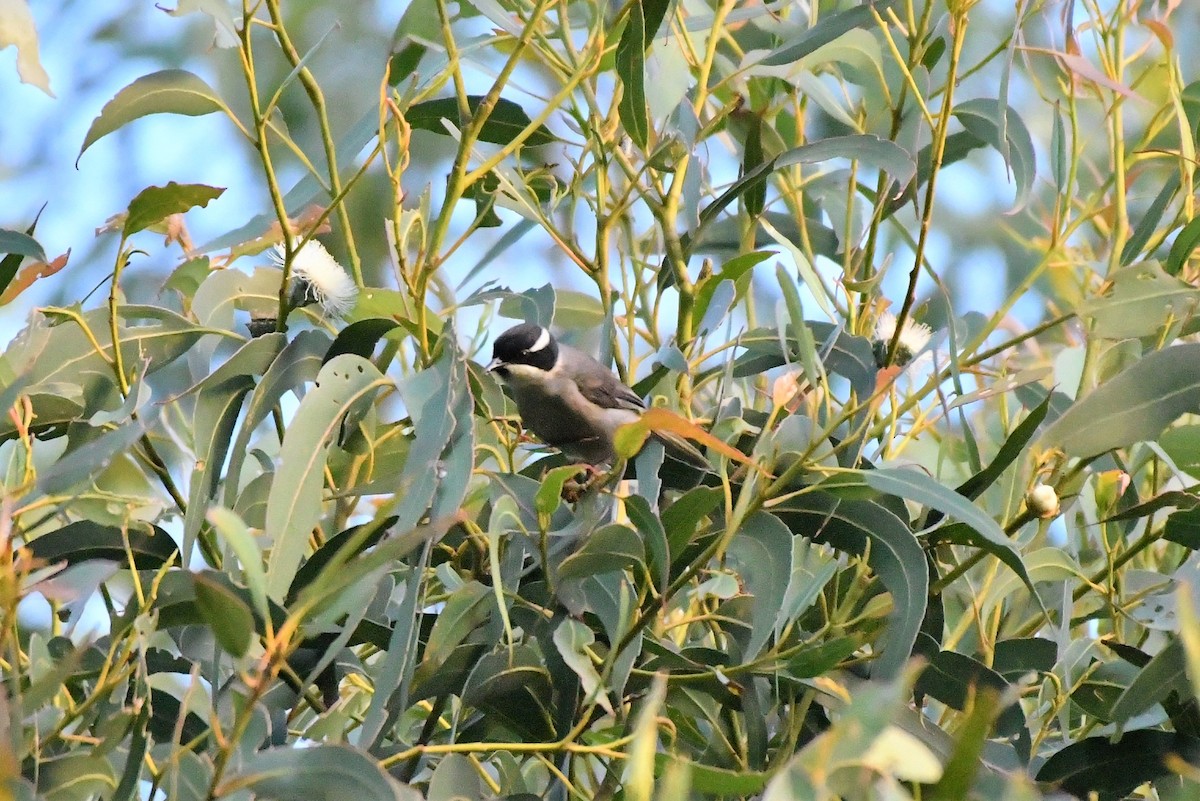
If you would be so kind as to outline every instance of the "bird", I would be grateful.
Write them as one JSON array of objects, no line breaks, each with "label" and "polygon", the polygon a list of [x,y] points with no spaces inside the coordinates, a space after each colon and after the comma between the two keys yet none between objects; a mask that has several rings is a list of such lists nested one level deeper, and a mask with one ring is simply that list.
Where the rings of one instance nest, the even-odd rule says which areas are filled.
[{"label": "bird", "polygon": [[[611,371],[586,353],[557,341],[547,328],[531,323],[523,323],[507,329],[494,340],[492,359],[485,369],[497,376],[510,389],[523,425],[544,442],[591,466],[611,465],[615,458],[614,436],[621,426],[637,421],[646,409],[644,401]],[[703,454],[682,437],[666,432],[654,432],[653,436],[660,441],[673,459],[703,470],[712,469]]]}]

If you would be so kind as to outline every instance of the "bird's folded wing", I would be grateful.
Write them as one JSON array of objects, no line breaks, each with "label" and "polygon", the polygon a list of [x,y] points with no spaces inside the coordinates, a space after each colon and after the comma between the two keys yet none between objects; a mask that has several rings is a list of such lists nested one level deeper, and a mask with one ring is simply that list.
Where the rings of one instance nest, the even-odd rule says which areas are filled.
[{"label": "bird's folded wing", "polygon": [[629,387],[615,380],[606,380],[608,376],[594,378],[582,377],[578,379],[579,390],[585,399],[603,408],[616,409],[625,409],[639,412],[645,410],[645,405],[641,398]]}]

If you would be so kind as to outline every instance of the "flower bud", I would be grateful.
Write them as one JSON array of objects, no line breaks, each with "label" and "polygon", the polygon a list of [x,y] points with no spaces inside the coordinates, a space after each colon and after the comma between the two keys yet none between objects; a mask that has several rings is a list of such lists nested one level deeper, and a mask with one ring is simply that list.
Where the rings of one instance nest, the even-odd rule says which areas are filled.
[{"label": "flower bud", "polygon": [[1028,509],[1041,519],[1050,519],[1056,517],[1060,512],[1060,505],[1058,496],[1054,488],[1048,485],[1038,482],[1027,493],[1025,499]]}]

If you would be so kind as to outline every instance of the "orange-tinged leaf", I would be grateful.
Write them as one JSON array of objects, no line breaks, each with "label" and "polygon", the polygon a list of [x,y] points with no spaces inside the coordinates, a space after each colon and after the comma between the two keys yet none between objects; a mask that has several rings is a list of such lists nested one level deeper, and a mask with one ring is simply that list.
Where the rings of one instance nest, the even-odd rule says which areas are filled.
[{"label": "orange-tinged leaf", "polygon": [[711,449],[732,460],[751,467],[765,474],[767,471],[755,460],[684,418],[664,408],[655,407],[647,410],[637,422],[622,427],[618,432],[618,437],[623,429],[644,428],[647,434],[651,431],[668,432],[691,440]]},{"label": "orange-tinged leaf", "polygon": [[48,262],[33,262],[22,269],[14,278],[0,297],[0,306],[6,305],[31,286],[36,280],[53,275],[65,267],[68,261],[71,250]]}]

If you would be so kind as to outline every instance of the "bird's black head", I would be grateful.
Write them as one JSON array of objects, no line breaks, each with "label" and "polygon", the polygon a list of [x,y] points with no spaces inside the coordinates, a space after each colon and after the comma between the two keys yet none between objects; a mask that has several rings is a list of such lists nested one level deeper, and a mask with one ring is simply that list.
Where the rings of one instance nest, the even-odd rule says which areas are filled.
[{"label": "bird's black head", "polygon": [[535,324],[525,323],[510,328],[495,339],[493,346],[493,359],[487,368],[505,377],[509,365],[525,365],[545,371],[551,370],[555,365],[558,355],[558,344],[548,330]]}]

